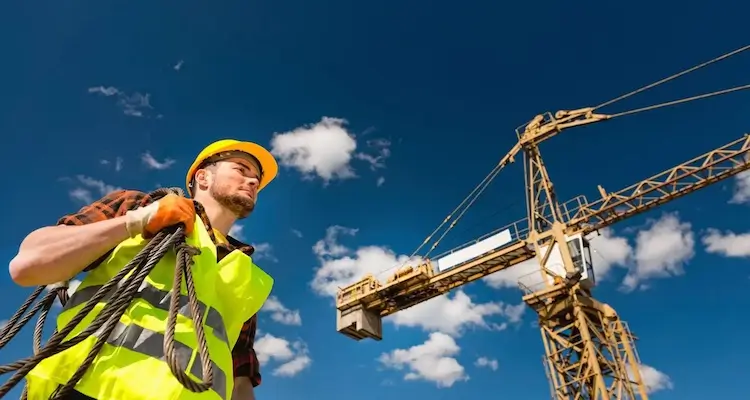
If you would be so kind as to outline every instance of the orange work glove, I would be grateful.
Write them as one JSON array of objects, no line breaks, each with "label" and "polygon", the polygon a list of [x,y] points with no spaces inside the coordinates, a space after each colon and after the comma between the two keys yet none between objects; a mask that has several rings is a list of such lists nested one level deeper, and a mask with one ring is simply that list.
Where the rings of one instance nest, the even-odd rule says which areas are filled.
[{"label": "orange work glove", "polygon": [[141,234],[145,238],[149,238],[155,236],[161,229],[181,223],[185,225],[185,233],[188,235],[192,232],[196,215],[195,207],[192,200],[173,194],[169,194],[145,207],[143,207],[126,212],[126,227],[131,237]]}]

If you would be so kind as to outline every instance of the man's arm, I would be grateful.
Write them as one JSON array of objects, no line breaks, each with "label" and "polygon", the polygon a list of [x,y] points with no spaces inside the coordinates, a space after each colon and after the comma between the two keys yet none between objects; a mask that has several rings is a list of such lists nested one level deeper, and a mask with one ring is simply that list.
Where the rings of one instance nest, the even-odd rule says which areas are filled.
[{"label": "man's arm", "polygon": [[60,219],[57,226],[49,226],[35,230],[22,241],[18,254],[10,261],[9,272],[14,282],[22,286],[46,285],[69,279],[79,273],[129,236],[124,215],[129,209],[144,205],[151,200],[142,192],[121,190],[111,193],[98,201],[83,208],[77,213],[66,216]]},{"label": "man's arm", "polygon": [[249,377],[237,377],[235,379],[233,391],[231,400],[255,400],[254,392],[254,388]]},{"label": "man's arm", "polygon": [[260,364],[254,349],[254,342],[257,329],[257,317],[253,316],[243,327],[238,340],[233,349],[232,353],[234,364],[234,375],[235,379],[232,400],[255,400],[254,391],[254,387],[261,384]]}]

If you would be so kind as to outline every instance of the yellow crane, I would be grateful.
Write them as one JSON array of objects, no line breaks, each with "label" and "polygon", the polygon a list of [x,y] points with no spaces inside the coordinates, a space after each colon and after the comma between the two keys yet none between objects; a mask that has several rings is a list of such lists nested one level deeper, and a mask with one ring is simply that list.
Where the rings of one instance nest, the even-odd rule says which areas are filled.
[{"label": "yellow crane", "polygon": [[[598,109],[749,49],[749,45],[703,63],[595,107],[541,114],[516,130],[518,142],[474,190],[414,252],[413,257],[445,224],[451,224],[434,243],[419,265],[400,268],[384,285],[371,274],[339,291],[337,297],[337,331],[354,339],[382,339],[382,318],[448,292],[461,286],[536,257],[540,266],[535,278],[527,276],[518,283],[524,292],[523,301],[537,313],[545,350],[545,366],[553,399],[587,399],[604,400],[649,398],[639,369],[640,361],[634,346],[634,336],[612,307],[595,299],[592,294],[595,281],[588,240],[591,233],[749,169],[750,136],[745,136],[616,192],[607,192],[599,185],[600,198],[590,202],[584,195],[560,204],[539,150],[540,144],[566,129],[608,120],[617,117],[747,89],[750,84],[615,114],[596,113]],[[520,152],[525,158],[527,217],[449,252],[444,257],[428,258],[429,254],[503,168],[512,162]]]}]

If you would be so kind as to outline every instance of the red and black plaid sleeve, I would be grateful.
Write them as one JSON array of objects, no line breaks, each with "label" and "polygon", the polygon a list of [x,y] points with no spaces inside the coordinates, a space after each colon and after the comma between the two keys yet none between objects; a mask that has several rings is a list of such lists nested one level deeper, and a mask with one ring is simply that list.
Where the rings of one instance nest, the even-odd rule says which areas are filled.
[{"label": "red and black plaid sleeve", "polygon": [[128,211],[138,207],[147,205],[153,201],[149,195],[143,192],[128,190],[118,190],[110,193],[89,205],[85,206],[75,213],[67,215],[59,219],[57,225],[84,225],[114,218],[124,215]]},{"label": "red and black plaid sleeve", "polygon": [[254,388],[261,384],[262,380],[260,372],[260,364],[254,349],[254,342],[257,329],[257,318],[254,316],[244,324],[237,342],[233,349],[234,373],[235,377],[243,376],[249,377]]}]

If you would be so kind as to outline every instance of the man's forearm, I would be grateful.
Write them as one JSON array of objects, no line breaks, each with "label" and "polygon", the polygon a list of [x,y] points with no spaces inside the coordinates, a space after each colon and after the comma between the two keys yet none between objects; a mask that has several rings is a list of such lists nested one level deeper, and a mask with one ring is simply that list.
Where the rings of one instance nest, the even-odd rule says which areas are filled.
[{"label": "man's forearm", "polygon": [[234,381],[234,387],[232,395],[232,400],[255,400],[254,392],[254,388],[249,378],[247,377],[236,377]]},{"label": "man's forearm", "polygon": [[125,223],[125,216],[80,226],[68,226],[64,225],[45,227],[37,230],[28,235],[21,244],[19,252],[11,262],[9,268],[11,276],[14,282],[22,286],[33,286],[50,284],[70,279],[104,254],[129,237]]}]

